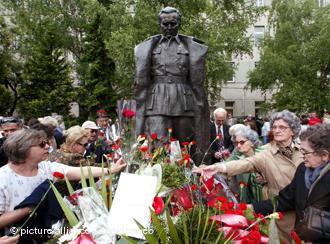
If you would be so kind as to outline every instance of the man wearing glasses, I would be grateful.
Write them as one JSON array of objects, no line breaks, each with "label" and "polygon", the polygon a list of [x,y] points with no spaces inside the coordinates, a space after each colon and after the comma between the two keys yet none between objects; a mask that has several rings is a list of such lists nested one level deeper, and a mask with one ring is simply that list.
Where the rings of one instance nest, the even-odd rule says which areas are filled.
[{"label": "man wearing glasses", "polygon": [[3,137],[0,140],[0,167],[4,166],[7,162],[8,160],[3,150],[2,146],[5,140],[14,132],[23,128],[23,126],[22,121],[15,117],[5,117],[1,119],[0,120],[0,132],[1,132]]}]

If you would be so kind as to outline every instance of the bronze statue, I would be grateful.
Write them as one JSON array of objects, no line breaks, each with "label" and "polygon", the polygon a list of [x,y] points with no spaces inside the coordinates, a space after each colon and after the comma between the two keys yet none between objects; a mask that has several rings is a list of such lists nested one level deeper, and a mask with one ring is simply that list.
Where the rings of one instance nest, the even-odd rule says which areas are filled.
[{"label": "bronze statue", "polygon": [[208,48],[199,40],[193,37],[178,34],[178,30],[180,25],[181,15],[177,9],[170,7],[165,7],[159,14],[159,23],[163,34],[154,36],[139,44],[135,48],[136,69],[135,78],[135,98],[137,103],[136,126],[137,134],[148,133],[146,134],[156,133],[160,137],[168,134],[168,128],[173,128],[173,137],[180,140],[180,142],[196,140],[196,148],[194,158],[200,161],[209,144],[209,112],[208,103],[203,84],[205,77],[205,58]]}]

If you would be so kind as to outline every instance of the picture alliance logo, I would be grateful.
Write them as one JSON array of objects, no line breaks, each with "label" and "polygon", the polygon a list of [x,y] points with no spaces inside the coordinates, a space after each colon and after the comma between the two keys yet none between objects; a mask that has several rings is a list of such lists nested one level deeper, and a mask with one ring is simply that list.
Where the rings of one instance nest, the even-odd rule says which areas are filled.
[{"label": "picture alliance logo", "polygon": [[64,235],[70,233],[70,228],[68,227],[64,227],[59,229],[53,230],[55,229],[41,229],[34,227],[36,228],[24,228],[20,229],[16,227],[11,227],[10,229],[10,233],[13,235],[21,235],[19,236],[28,235],[46,235],[50,236],[55,235]]},{"label": "picture alliance logo", "polygon": [[148,228],[144,228],[142,231],[142,232],[144,235],[149,234],[153,234],[154,232],[153,228],[147,227]]}]

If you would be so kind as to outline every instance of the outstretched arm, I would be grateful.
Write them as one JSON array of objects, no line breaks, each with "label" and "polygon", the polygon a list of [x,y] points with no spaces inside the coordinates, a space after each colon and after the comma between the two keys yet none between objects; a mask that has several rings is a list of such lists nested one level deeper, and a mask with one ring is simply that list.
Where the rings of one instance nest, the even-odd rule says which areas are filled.
[{"label": "outstretched arm", "polygon": [[[81,179],[81,172],[80,167],[70,167],[70,165],[67,169],[66,175],[69,180],[77,180]],[[123,170],[126,166],[127,165],[126,162],[125,163],[121,157],[116,163],[116,164],[111,167],[111,173],[117,173]],[[90,167],[91,169],[91,171],[94,177],[101,177],[102,175],[102,171],[103,169],[100,167]],[[82,167],[83,172],[86,178],[87,176],[88,178],[88,167]],[[107,174],[109,173],[106,167],[104,170],[106,172],[103,173]]]}]

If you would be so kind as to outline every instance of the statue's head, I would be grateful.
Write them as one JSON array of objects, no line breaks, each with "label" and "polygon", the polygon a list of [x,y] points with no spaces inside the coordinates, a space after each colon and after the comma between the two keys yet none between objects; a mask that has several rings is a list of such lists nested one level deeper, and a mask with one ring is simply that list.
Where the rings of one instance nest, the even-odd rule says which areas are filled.
[{"label": "statue's head", "polygon": [[171,36],[176,36],[178,33],[179,25],[180,27],[181,14],[178,10],[172,7],[166,7],[160,11],[159,16],[159,21],[160,25],[163,35],[168,37]]}]

